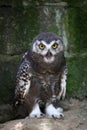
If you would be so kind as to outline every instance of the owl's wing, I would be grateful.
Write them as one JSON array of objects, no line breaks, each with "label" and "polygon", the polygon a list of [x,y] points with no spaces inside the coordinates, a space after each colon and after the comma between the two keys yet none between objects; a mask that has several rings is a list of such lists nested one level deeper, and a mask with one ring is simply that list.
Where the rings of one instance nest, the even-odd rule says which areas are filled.
[{"label": "owl's wing", "polygon": [[30,62],[26,59],[24,59],[19,67],[17,74],[16,81],[15,97],[15,105],[16,105],[23,102],[23,100],[25,96],[28,92],[30,87],[31,81],[31,75],[30,71],[31,69]]},{"label": "owl's wing", "polygon": [[67,66],[65,66],[63,72],[61,76],[61,83],[60,84],[61,90],[57,98],[59,99],[57,100],[64,99],[65,98],[66,92],[66,85],[67,75],[68,71]]}]

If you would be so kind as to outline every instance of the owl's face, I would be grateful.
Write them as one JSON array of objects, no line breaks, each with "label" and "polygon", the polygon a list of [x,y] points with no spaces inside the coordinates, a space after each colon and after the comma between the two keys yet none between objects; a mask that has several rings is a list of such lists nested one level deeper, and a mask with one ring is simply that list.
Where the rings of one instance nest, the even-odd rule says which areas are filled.
[{"label": "owl's face", "polygon": [[63,51],[63,46],[62,42],[55,34],[51,33],[47,32],[49,33],[42,33],[36,37],[36,38],[33,43],[32,50],[32,52],[36,52],[34,53],[41,55],[43,59],[43,61],[47,63],[51,63],[54,62],[54,61],[56,57],[60,51]]}]

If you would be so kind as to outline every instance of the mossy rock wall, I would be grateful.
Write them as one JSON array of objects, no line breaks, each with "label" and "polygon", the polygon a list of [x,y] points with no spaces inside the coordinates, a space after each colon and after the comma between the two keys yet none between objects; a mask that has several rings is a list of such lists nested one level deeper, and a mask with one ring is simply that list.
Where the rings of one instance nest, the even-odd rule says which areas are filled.
[{"label": "mossy rock wall", "polygon": [[83,98],[87,96],[87,83],[86,78],[87,72],[86,67],[87,69],[87,43],[86,45],[87,37],[86,38],[87,30],[87,11],[85,6],[84,4],[82,9],[82,5],[76,6],[75,1],[74,4],[73,4],[68,1],[67,2],[51,3],[47,3],[46,1],[41,3],[40,1],[34,2],[35,1],[28,2],[27,0],[25,1],[20,1],[22,2],[16,1],[10,2],[9,0],[5,1],[5,0],[0,2],[0,69],[0,103],[8,103],[12,101],[13,99],[14,92],[15,86],[15,79],[17,70],[21,57],[26,50],[28,50],[33,38],[34,37],[39,33],[45,31],[51,31],[59,35],[63,40],[65,47],[65,53],[67,61],[68,69],[67,93],[67,97],[72,97]]},{"label": "mossy rock wall", "polygon": [[14,54],[16,55],[24,52],[29,46],[31,42],[33,37],[38,33],[39,33],[38,24],[38,9],[32,6],[31,6],[27,9],[22,8],[24,7],[20,7],[16,8],[18,7],[13,8],[12,6],[5,6],[7,7],[1,6],[0,11],[0,30],[1,28],[0,34],[1,38],[0,39],[0,54],[7,54],[14,55]]},{"label": "mossy rock wall", "polygon": [[68,22],[66,30],[67,31],[68,41],[68,53],[67,57],[68,69],[68,76],[67,87],[67,91],[68,95],[74,97],[78,98],[83,99],[83,97],[87,97],[87,79],[86,81],[87,75],[86,77],[87,73],[87,1],[85,0],[84,0],[82,4],[82,2],[78,0],[77,2],[73,0],[74,1],[71,1],[67,0],[68,4],[67,14],[68,18]]},{"label": "mossy rock wall", "polygon": [[71,96],[75,98],[84,99],[82,98],[87,97],[87,56],[82,55],[78,55],[77,53],[77,55],[71,58],[69,58],[67,59],[68,67],[68,73],[67,88],[67,96],[71,97]]}]

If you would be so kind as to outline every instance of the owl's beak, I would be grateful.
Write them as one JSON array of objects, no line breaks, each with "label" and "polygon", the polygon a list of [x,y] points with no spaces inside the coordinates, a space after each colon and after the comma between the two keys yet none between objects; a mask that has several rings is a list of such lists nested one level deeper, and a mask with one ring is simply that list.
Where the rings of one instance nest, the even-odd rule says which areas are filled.
[{"label": "owl's beak", "polygon": [[47,59],[51,57],[52,55],[52,54],[49,49],[47,53],[45,56]]}]

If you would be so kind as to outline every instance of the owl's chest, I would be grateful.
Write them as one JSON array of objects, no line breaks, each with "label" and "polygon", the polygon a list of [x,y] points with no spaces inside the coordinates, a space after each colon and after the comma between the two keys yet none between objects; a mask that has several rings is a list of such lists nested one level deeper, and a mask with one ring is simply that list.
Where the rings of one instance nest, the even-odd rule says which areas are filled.
[{"label": "owl's chest", "polygon": [[51,95],[53,95],[57,94],[60,88],[60,77],[61,76],[57,75],[46,73],[47,74],[39,75],[37,77],[39,83],[38,84],[40,87],[40,91],[46,93],[50,92]]},{"label": "owl's chest", "polygon": [[55,82],[56,82],[57,79],[56,78],[54,75],[46,74],[45,75],[41,75],[40,78],[40,82],[42,86],[50,86]]},{"label": "owl's chest", "polygon": [[38,83],[39,89],[39,93],[38,98],[41,105],[42,105],[48,101],[54,102],[57,98],[58,95],[60,91],[60,79],[59,75],[47,74],[43,75],[41,75],[37,76]]}]

